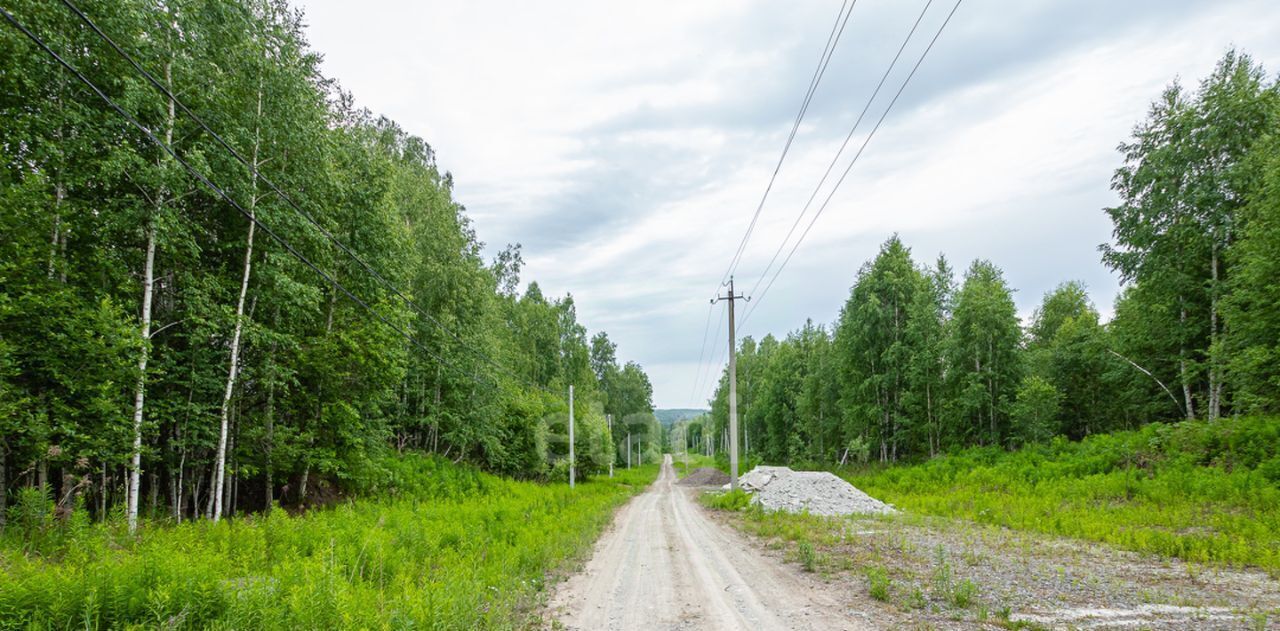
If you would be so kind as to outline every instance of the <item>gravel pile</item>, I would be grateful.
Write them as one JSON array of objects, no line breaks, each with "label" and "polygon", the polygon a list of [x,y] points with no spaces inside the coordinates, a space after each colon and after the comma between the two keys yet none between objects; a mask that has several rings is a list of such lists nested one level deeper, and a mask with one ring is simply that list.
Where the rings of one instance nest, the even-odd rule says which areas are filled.
[{"label": "gravel pile", "polygon": [[760,466],[740,477],[739,482],[742,489],[754,495],[752,501],[770,510],[780,510],[795,513],[806,511],[816,515],[831,516],[857,514],[883,514],[897,512],[894,508],[869,496],[842,479],[828,472],[797,472],[787,467],[770,467]]},{"label": "gravel pile", "polygon": [[696,469],[676,483],[683,486],[720,486],[729,483],[729,475],[717,469],[708,467],[705,467]]},{"label": "gravel pile", "polygon": [[766,466],[762,465],[755,468],[739,477],[739,484],[742,489],[748,492],[755,492],[762,489],[779,476],[795,472],[788,467],[780,466]]}]

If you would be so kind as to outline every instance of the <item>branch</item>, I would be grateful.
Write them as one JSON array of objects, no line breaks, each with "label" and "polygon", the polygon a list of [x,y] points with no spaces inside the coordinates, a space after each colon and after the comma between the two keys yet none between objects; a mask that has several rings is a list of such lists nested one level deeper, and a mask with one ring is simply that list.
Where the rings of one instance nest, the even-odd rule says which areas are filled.
[{"label": "branch", "polygon": [[152,331],[148,337],[149,339],[154,337],[166,329],[181,323],[184,320],[179,320],[167,324]]},{"label": "branch", "polygon": [[1186,411],[1182,404],[1168,387],[1161,381],[1157,378],[1149,371],[1126,357],[1111,349],[1106,349],[1112,354],[1128,363],[1135,368],[1155,381],[1170,397],[1181,412],[1183,417],[1186,417]]}]

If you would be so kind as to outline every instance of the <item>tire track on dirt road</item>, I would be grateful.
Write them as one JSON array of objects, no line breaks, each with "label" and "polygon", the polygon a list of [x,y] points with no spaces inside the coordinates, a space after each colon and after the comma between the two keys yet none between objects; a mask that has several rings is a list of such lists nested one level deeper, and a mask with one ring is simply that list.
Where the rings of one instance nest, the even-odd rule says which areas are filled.
[{"label": "tire track on dirt road", "polygon": [[696,491],[675,486],[676,476],[668,455],[656,483],[618,512],[613,527],[600,538],[586,567],[559,586],[551,600],[551,611],[567,628],[584,630],[733,629],[840,630],[866,629],[867,624],[816,581],[764,556],[740,534],[708,518],[692,497]]}]

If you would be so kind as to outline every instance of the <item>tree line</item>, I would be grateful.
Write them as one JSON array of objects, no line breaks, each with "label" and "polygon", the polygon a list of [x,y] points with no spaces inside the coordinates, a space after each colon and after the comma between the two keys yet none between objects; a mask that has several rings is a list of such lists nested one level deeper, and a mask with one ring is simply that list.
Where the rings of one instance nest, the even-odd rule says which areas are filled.
[{"label": "tree line", "polygon": [[[546,297],[535,281],[522,288],[520,246],[512,245],[487,262],[473,226],[429,143],[362,108],[319,70],[319,56],[305,41],[302,14],[282,0],[85,0],[75,5],[160,85],[154,85],[66,5],[17,0],[6,9],[166,146],[171,156],[20,31],[5,22],[0,34],[0,281],[0,525],[11,493],[32,492],[64,513],[82,506],[96,516],[211,518],[277,504],[307,506],[378,479],[376,456],[390,449],[425,451],[515,477],[547,478],[567,471],[567,387],[574,384],[578,470],[588,476],[626,458],[611,419],[627,420],[638,437],[651,432],[652,387],[640,365],[619,363],[606,333],[589,338],[571,296]],[[199,180],[192,170],[222,188],[240,209]]]},{"label": "tree line", "polygon": [[[1104,322],[1082,283],[1068,280],[1046,294],[1028,323],[1021,322],[1002,270],[988,260],[973,261],[959,277],[944,255],[922,264],[895,234],[859,271],[838,320],[829,327],[810,323],[782,338],[742,339],[739,350],[738,381],[741,450],[772,462],[924,459],[961,446],[984,445],[1012,448],[1061,435],[1073,439],[1153,421],[1280,413],[1280,252],[1280,88],[1250,56],[1230,50],[1195,90],[1171,83],[1119,149],[1124,161],[1111,182],[1121,203],[1105,210],[1113,222],[1113,240],[1100,247],[1103,262],[1124,281],[1111,320]],[[712,446],[724,436],[727,419],[727,375],[722,373],[708,425]]]}]

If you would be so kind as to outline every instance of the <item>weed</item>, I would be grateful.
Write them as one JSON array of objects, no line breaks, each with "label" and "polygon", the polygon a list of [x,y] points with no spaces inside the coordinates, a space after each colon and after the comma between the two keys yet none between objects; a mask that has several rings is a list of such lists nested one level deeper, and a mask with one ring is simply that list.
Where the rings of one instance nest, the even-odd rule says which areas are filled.
[{"label": "weed", "polygon": [[935,595],[943,599],[949,599],[952,592],[952,574],[950,564],[946,557],[945,551],[943,547],[939,545],[936,552],[936,563],[933,576],[933,590]]},{"label": "weed", "polygon": [[[117,522],[63,526],[45,524],[32,532],[45,534],[37,541],[22,529],[9,527],[0,546],[0,628],[516,628],[541,589],[544,575],[586,550],[620,504],[655,477],[655,464],[582,483],[571,493],[566,485],[511,481],[436,459],[407,456],[389,461],[375,496],[294,517],[281,510],[214,523],[204,521],[173,526],[145,522],[134,537]],[[32,496],[22,506],[28,526],[44,519],[46,503]]]},{"label": "weed", "polygon": [[917,465],[862,468],[847,476],[856,487],[910,512],[956,518],[1015,529],[1097,541],[1132,550],[1186,560],[1191,578],[1199,578],[1200,566],[1253,565],[1280,576],[1280,417],[1244,417],[1170,424],[1153,423],[1135,431],[1095,435],[1078,442],[1060,440],[1011,452],[996,448],[969,448]]},{"label": "weed", "polygon": [[869,592],[872,598],[881,601],[888,601],[890,597],[892,582],[884,568],[878,566],[869,568],[866,572],[869,588]]},{"label": "weed", "polygon": [[914,586],[906,601],[907,606],[912,609],[923,609],[927,603],[923,590],[918,586]]},{"label": "weed", "polygon": [[798,553],[801,564],[805,571],[810,572],[814,572],[816,567],[816,554],[813,545],[807,541],[801,541],[798,545]]},{"label": "weed", "polygon": [[708,507],[721,510],[732,511],[741,511],[751,506],[751,495],[740,489],[724,492],[710,492],[704,493],[701,497],[702,502]]},{"label": "weed", "polygon": [[1267,628],[1268,616],[1265,612],[1260,612],[1250,615],[1250,627],[1258,631],[1262,631]]},{"label": "weed", "polygon": [[960,608],[968,608],[974,601],[978,592],[978,588],[976,584],[968,579],[963,579],[956,583],[950,599],[953,605]]}]

